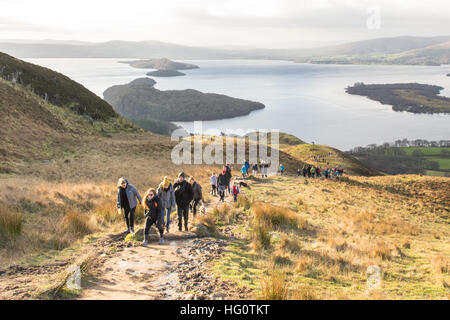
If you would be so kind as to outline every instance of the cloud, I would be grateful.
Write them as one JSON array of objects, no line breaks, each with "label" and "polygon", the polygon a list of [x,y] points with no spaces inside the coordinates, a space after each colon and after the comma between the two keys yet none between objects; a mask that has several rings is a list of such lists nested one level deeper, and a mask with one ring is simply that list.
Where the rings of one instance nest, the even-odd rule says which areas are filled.
[{"label": "cloud", "polygon": [[[238,44],[272,46],[279,42],[285,43],[319,39],[323,41],[352,40],[378,36],[417,35],[438,35],[450,31],[450,3],[444,0],[430,0],[426,2],[417,0],[238,0],[155,0],[149,1],[129,0],[125,1],[111,0],[85,0],[71,1],[43,0],[39,1],[25,0],[0,0],[0,38],[27,36],[36,39],[42,38],[73,39],[96,41],[104,41],[113,39],[134,40],[152,39],[189,44],[204,44],[208,45],[229,44]],[[381,30],[367,30],[366,22],[369,17],[366,9],[372,6],[380,7]]]}]

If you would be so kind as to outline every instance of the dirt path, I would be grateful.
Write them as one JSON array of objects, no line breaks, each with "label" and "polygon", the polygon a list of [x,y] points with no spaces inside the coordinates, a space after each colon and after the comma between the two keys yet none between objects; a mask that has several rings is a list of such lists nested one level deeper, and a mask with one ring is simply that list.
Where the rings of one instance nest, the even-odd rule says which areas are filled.
[{"label": "dirt path", "polygon": [[126,300],[135,299],[161,299],[163,298],[174,299],[178,297],[177,292],[180,286],[180,282],[176,273],[170,271],[176,265],[182,261],[180,253],[192,244],[192,240],[173,240],[164,245],[155,244],[154,242],[147,247],[132,247],[124,249],[102,263],[102,267],[95,272],[96,280],[95,284],[82,290],[82,299],[122,299]]},{"label": "dirt path", "polygon": [[[250,298],[251,289],[238,287],[232,282],[220,280],[210,271],[209,262],[225,254],[230,239],[203,238],[197,238],[194,233],[175,231],[165,235],[165,243],[159,246],[157,234],[150,235],[149,247],[142,247],[139,242],[124,241],[124,234],[111,234],[98,240],[83,249],[80,254],[92,253],[96,258],[87,281],[83,281],[81,294],[76,299],[104,300],[124,299],[129,300],[138,299],[142,300],[149,299],[241,299]],[[45,285],[68,267],[73,261],[55,261],[51,264],[35,266],[12,266],[7,269],[0,270],[0,299],[33,299],[40,288]],[[218,197],[213,197],[206,210],[210,210],[220,204]],[[233,196],[227,196],[224,201],[229,204],[233,203]],[[172,229],[177,230],[177,221],[173,222]],[[191,213],[190,220],[191,225],[193,219]]]},{"label": "dirt path", "polygon": [[[148,247],[143,247],[138,243],[119,244],[119,251],[112,254],[103,253],[94,269],[93,275],[94,279],[88,287],[83,288],[80,299],[96,300],[123,299],[127,300],[138,299],[142,300],[149,299],[243,299],[249,296],[251,290],[247,288],[237,288],[233,283],[217,279],[208,269],[208,262],[224,254],[229,241],[220,239],[210,238],[195,239],[195,234],[188,232],[176,232],[165,235],[165,243],[161,245],[157,244],[157,235],[152,237]],[[218,197],[214,197],[206,210],[210,210],[219,204]],[[232,202],[232,195],[225,198],[227,204]]]}]

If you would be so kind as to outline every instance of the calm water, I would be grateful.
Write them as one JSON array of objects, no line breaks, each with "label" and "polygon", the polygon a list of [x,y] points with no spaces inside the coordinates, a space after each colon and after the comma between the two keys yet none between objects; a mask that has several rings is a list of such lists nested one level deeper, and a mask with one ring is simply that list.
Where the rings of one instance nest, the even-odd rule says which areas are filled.
[{"label": "calm water", "polygon": [[[306,141],[329,145],[345,150],[358,146],[392,141],[403,138],[413,139],[422,138],[430,140],[450,139],[450,115],[424,115],[401,112],[393,112],[390,107],[360,96],[346,94],[344,88],[357,82],[378,83],[415,82],[438,85],[445,88],[440,94],[450,97],[450,77],[445,77],[450,71],[450,65],[438,67],[416,66],[373,66],[296,64],[282,61],[224,60],[202,61],[185,61],[199,65],[200,69],[183,71],[188,76],[171,78],[154,78],[158,83],[156,87],[162,90],[191,88],[206,92],[213,92],[261,102],[267,106],[264,110],[256,111],[247,116],[224,120],[203,122],[203,129],[218,129],[222,131],[229,129],[274,129],[293,134]],[[148,70],[133,68],[125,64],[116,63],[119,59],[26,59],[31,62],[51,68],[68,76],[102,97],[103,91],[112,85],[127,83],[139,77],[143,77]],[[179,124],[191,131],[194,123],[184,122]]]}]

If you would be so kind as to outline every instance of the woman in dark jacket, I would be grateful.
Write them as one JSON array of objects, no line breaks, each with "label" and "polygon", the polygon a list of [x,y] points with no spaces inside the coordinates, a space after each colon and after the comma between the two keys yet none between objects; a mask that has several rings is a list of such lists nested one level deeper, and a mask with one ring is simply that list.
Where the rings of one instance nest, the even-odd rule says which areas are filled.
[{"label": "woman in dark jacket", "polygon": [[138,203],[136,200],[137,197],[139,201],[139,204],[142,200],[140,195],[136,188],[132,185],[128,183],[128,181],[124,178],[120,178],[118,182],[117,206],[119,214],[122,214],[122,208],[127,227],[126,233],[130,233],[130,228],[132,233],[134,233],[134,214]]},{"label": "woman in dark jacket", "polygon": [[193,195],[192,186],[185,180],[185,176],[183,172],[181,172],[178,177],[178,181],[173,185],[175,191],[175,195],[177,207],[178,215],[178,225],[179,231],[182,231],[182,223],[184,218],[185,231],[188,231],[189,203],[193,200]]},{"label": "woman in dark jacket", "polygon": [[193,193],[193,197],[192,210],[194,218],[196,217],[197,209],[197,207],[199,204],[203,199],[202,193],[202,189],[201,185],[196,182],[194,178],[195,177],[190,177],[189,182],[191,184]]},{"label": "woman in dark jacket", "polygon": [[151,188],[147,192],[142,203],[144,207],[144,211],[146,219],[145,222],[144,238],[143,247],[148,245],[149,232],[151,225],[155,224],[159,231],[160,237],[159,244],[164,244],[163,234],[164,230],[162,222],[162,207],[161,202],[159,198],[156,194],[155,189]]}]

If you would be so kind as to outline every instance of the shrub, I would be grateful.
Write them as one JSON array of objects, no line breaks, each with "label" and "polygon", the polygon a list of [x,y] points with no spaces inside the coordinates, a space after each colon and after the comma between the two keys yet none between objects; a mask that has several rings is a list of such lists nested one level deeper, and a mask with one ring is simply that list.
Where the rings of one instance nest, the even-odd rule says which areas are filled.
[{"label": "shrub", "polygon": [[123,215],[119,214],[118,213],[116,206],[113,204],[108,202],[102,205],[96,207],[93,212],[97,218],[98,221],[103,225],[114,223],[123,220]]},{"label": "shrub", "polygon": [[[278,207],[268,204],[259,203],[253,205],[251,209],[254,217],[257,222],[261,222],[263,221],[270,226],[277,228],[299,228],[299,220],[296,213],[286,208]],[[302,227],[303,229],[303,222]]]},{"label": "shrub", "polygon": [[275,273],[270,276],[262,280],[261,287],[261,299],[266,300],[287,300],[289,291],[285,281],[285,277],[279,273]]},{"label": "shrub", "polygon": [[281,248],[286,251],[293,253],[297,253],[300,252],[300,245],[298,240],[289,238],[285,235],[283,235],[281,240],[280,247]]},{"label": "shrub", "polygon": [[0,207],[0,242],[13,239],[20,235],[22,230],[23,224],[23,218],[21,213],[8,211],[5,207]]},{"label": "shrub", "polygon": [[252,224],[252,229],[250,233],[254,249],[267,249],[270,245],[271,237],[270,232],[270,228],[266,223],[262,222],[255,222],[254,218]]},{"label": "shrub", "polygon": [[235,222],[237,218],[238,214],[238,211],[229,206],[225,204],[219,207],[215,207],[210,213],[210,217],[218,224],[231,224]]},{"label": "shrub", "polygon": [[290,290],[290,296],[289,298],[293,300],[315,300],[319,299],[313,288],[309,286],[305,285],[300,285]]},{"label": "shrub", "polygon": [[235,207],[245,209],[243,210],[247,210],[250,209],[251,203],[249,199],[244,195],[239,195],[235,204]]},{"label": "shrub", "polygon": [[80,213],[76,211],[70,211],[65,214],[62,220],[62,230],[65,232],[71,233],[77,236],[83,236],[92,233],[94,229],[90,221],[88,216]]},{"label": "shrub", "polygon": [[201,216],[199,219],[199,223],[198,225],[194,227],[193,231],[200,237],[217,236],[218,234],[214,217],[210,215],[204,215],[206,216]]},{"label": "shrub", "polygon": [[375,245],[373,245],[370,252],[370,256],[373,257],[379,257],[383,259],[384,260],[390,260],[392,257],[392,247],[387,244],[383,241],[382,240],[378,240]]}]

